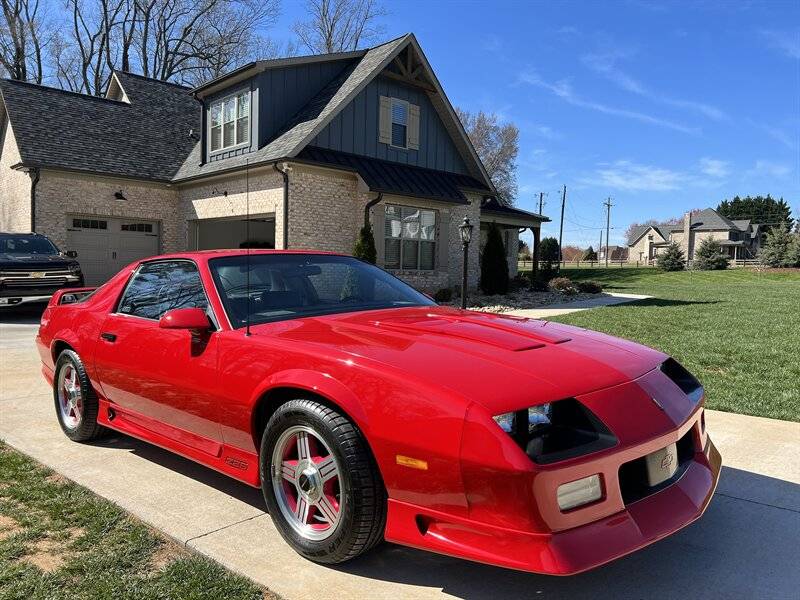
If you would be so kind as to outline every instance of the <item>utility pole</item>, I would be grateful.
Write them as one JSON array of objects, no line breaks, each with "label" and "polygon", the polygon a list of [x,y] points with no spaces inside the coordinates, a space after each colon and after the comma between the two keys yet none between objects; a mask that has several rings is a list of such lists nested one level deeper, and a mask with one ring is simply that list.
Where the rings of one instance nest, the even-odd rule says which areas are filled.
[{"label": "utility pole", "polygon": [[607,218],[606,237],[606,241],[605,264],[608,268],[609,258],[609,243],[610,221],[610,212],[612,205],[610,196],[604,204],[607,209]]},{"label": "utility pole", "polygon": [[543,198],[544,192],[540,192],[539,199],[539,210],[538,214],[543,214]]},{"label": "utility pole", "polygon": [[558,254],[559,268],[559,272],[561,267],[562,253],[563,230],[564,218],[564,214],[566,198],[566,184],[563,187],[562,201],[561,210],[560,229],[559,238],[559,250]]}]

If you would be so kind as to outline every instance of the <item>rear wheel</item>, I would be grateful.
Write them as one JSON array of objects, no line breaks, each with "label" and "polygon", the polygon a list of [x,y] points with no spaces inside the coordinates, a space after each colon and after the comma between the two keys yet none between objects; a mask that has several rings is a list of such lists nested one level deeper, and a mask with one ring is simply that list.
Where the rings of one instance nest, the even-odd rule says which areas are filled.
[{"label": "rear wheel", "polygon": [[330,564],[344,562],[366,551],[382,540],[386,514],[385,490],[376,465],[361,433],[348,419],[336,411],[312,400],[298,398],[281,405],[268,422],[262,438],[260,457],[262,489],[271,517],[282,536],[297,552],[313,561]]},{"label": "rear wheel", "polygon": [[59,356],[56,362],[53,391],[56,411],[60,426],[66,435],[74,441],[89,441],[99,436],[103,429],[97,422],[97,417],[99,409],[99,402],[90,383],[82,362],[78,354],[71,350],[64,350]]}]

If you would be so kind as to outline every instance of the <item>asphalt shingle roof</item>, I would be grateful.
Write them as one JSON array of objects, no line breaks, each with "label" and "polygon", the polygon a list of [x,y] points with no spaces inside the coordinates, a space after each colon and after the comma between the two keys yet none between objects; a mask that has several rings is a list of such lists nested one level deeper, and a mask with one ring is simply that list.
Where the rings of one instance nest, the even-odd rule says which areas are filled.
[{"label": "asphalt shingle roof", "polygon": [[201,113],[196,100],[189,95],[187,88],[117,71],[117,76],[131,103],[95,97],[17,81],[0,80],[0,91],[13,128],[23,165],[110,174],[169,182],[196,143],[189,135],[190,130],[199,131]]},{"label": "asphalt shingle roof", "polygon": [[310,146],[306,146],[297,156],[298,159],[316,164],[328,165],[358,172],[372,191],[433,199],[461,204],[467,204],[467,199],[461,189],[469,189],[489,193],[488,188],[471,176],[439,171],[418,167]]},{"label": "asphalt shingle roof", "polygon": [[496,199],[496,198],[492,197],[484,201],[481,207],[481,212],[496,213],[511,216],[515,216],[524,219],[532,219],[541,222],[547,222],[551,220],[545,216],[502,204]]}]

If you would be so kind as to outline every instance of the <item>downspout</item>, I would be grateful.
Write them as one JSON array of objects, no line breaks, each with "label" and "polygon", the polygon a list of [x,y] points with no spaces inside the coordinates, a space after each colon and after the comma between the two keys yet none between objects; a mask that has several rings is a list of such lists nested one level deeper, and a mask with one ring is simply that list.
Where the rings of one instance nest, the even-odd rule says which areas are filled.
[{"label": "downspout", "polygon": [[370,226],[370,219],[369,217],[370,209],[382,200],[383,195],[382,192],[378,193],[377,197],[371,200],[365,205],[364,212],[364,227],[367,228]]},{"label": "downspout", "polygon": [[283,163],[283,169],[279,168],[277,163],[273,164],[274,169],[282,175],[283,179],[283,217],[282,221],[283,237],[283,249],[289,249],[288,238],[288,222],[289,200],[289,172],[291,169],[287,163]]},{"label": "downspout", "polygon": [[40,172],[39,168],[33,167],[27,172],[31,178],[30,204],[31,218],[30,220],[31,224],[31,233],[35,233],[36,229],[36,191],[37,185],[40,179]]}]

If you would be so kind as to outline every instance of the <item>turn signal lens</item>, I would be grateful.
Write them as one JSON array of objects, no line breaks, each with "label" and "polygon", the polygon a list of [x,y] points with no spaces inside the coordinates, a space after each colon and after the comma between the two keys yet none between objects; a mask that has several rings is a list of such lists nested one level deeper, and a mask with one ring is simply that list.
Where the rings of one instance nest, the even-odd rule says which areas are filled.
[{"label": "turn signal lens", "polygon": [[596,501],[602,498],[602,487],[599,474],[597,474],[559,486],[557,490],[557,499],[560,510],[564,511]]}]

